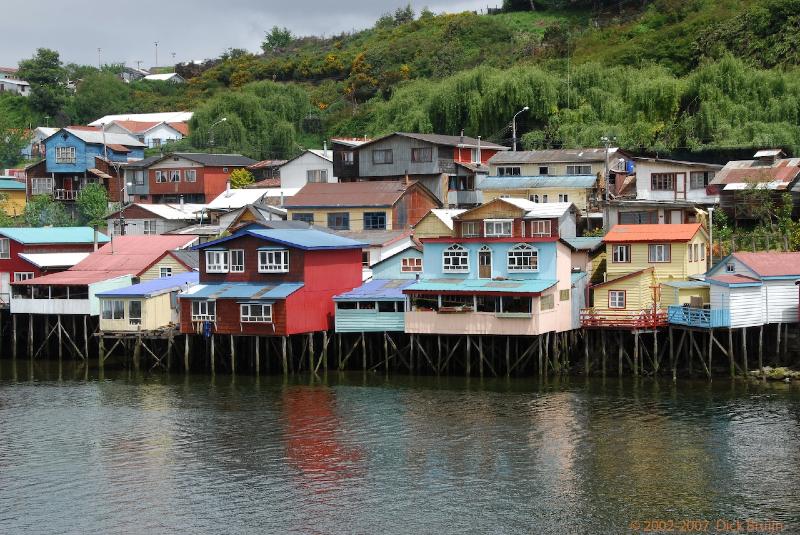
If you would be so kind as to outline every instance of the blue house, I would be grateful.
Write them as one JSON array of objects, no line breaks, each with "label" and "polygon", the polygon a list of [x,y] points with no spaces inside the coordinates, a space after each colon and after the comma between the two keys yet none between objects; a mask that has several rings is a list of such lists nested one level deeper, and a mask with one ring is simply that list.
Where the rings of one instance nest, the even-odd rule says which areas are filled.
[{"label": "blue house", "polygon": [[83,187],[90,183],[101,183],[108,189],[110,201],[118,201],[120,196],[120,187],[115,164],[122,164],[143,159],[145,145],[130,135],[107,133],[97,129],[63,128],[42,141],[45,147],[45,166],[46,176],[30,177],[30,195],[52,195],[56,200],[67,201],[74,201]]}]

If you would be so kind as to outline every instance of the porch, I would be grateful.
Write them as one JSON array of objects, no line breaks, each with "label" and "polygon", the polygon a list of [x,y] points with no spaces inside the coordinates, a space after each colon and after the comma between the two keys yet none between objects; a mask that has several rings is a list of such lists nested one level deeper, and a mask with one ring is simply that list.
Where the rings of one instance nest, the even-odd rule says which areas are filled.
[{"label": "porch", "polygon": [[674,305],[668,307],[668,323],[700,328],[709,328],[730,327],[730,309],[722,309],[700,308]]},{"label": "porch", "polygon": [[624,310],[597,309],[589,308],[580,310],[580,317],[581,325],[586,328],[609,328],[632,329],[636,330],[645,329],[653,329],[667,325],[667,314],[664,310],[658,309]]}]

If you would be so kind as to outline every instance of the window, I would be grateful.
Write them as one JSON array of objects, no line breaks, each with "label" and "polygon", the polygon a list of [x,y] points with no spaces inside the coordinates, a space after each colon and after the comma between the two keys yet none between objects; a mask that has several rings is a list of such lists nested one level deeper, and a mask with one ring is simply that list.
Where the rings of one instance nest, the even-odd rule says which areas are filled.
[{"label": "window", "polygon": [[228,173],[229,171],[228,167],[223,167],[222,171],[224,172],[222,173]]},{"label": "window", "polygon": [[189,169],[184,171],[184,175],[186,183],[187,182],[196,182],[196,170],[192,169]]},{"label": "window", "polygon": [[539,175],[548,175],[549,173],[549,168],[546,166],[540,166],[539,169]]},{"label": "window", "polygon": [[551,220],[535,220],[531,222],[531,237],[544,236],[551,236]]},{"label": "window", "polygon": [[505,166],[503,167],[498,167],[497,170],[498,176],[521,176],[521,167],[517,166]]},{"label": "window", "polygon": [[340,153],[343,165],[350,166],[354,165],[354,152],[352,151],[344,151]]},{"label": "window", "polygon": [[432,148],[411,148],[411,159],[412,163],[428,162],[432,162]]},{"label": "window", "polygon": [[349,212],[340,212],[336,213],[327,213],[328,225],[327,223],[328,228],[336,230],[349,230]]},{"label": "window", "polygon": [[500,311],[500,298],[493,296],[476,296],[475,301],[475,310],[478,312],[482,312],[495,313]]},{"label": "window", "polygon": [[565,202],[563,203],[569,202],[569,198],[568,194],[559,194],[558,196],[559,202]]},{"label": "window", "polygon": [[104,319],[112,320],[124,319],[124,301],[118,300],[103,299],[102,304],[101,317]]},{"label": "window", "polygon": [[236,272],[240,273],[245,271],[245,254],[244,250],[240,249],[230,250],[230,272]]},{"label": "window", "polygon": [[157,235],[157,220],[143,220],[143,235]]},{"label": "window", "polygon": [[534,271],[538,270],[538,250],[527,244],[519,244],[509,250],[507,260],[507,267],[508,271]]},{"label": "window", "polygon": [[180,182],[181,176],[181,171],[179,170],[173,170],[170,172],[169,181],[172,182]]},{"label": "window", "polygon": [[393,313],[397,311],[395,306],[396,302],[390,301],[380,301],[377,303],[378,307],[378,312],[391,312]]},{"label": "window", "polygon": [[532,311],[532,299],[529,297],[519,297],[503,296],[501,299],[501,303],[500,312],[505,313],[519,313],[530,314]]},{"label": "window", "polygon": [[259,272],[264,273],[284,273],[289,271],[289,251],[285,249],[281,249],[279,250],[263,250],[259,251]]},{"label": "window", "polygon": [[592,173],[591,165],[579,165],[576,164],[572,165],[566,165],[566,175],[591,175]]},{"label": "window", "polygon": [[471,150],[471,161],[474,163],[481,163],[480,152],[478,148],[474,148],[472,149]]},{"label": "window", "polygon": [[727,264],[726,265],[726,272],[729,273],[735,273],[735,264],[733,263],[729,263]]},{"label": "window", "polygon": [[63,164],[72,164],[76,163],[76,147],[56,147],[56,163]]},{"label": "window", "polygon": [[690,262],[694,262],[695,260],[695,256],[694,258],[695,252],[695,245],[693,244],[689,244],[688,247],[688,261]]},{"label": "window", "polygon": [[242,323],[268,323],[272,322],[272,306],[268,304],[242,304],[240,307],[240,318]]},{"label": "window", "polygon": [[0,238],[0,259],[10,259],[10,240],[7,238]]},{"label": "window", "polygon": [[364,215],[364,230],[386,230],[386,212],[365,212]]},{"label": "window", "polygon": [[658,222],[658,214],[655,210],[651,212],[624,212],[619,214],[619,224],[654,224]]},{"label": "window", "polygon": [[512,236],[512,220],[486,220],[484,223],[484,235],[487,237],[508,237]]},{"label": "window", "polygon": [[312,183],[322,183],[327,182],[327,169],[314,169],[312,170],[307,170],[307,182]]},{"label": "window", "polygon": [[703,242],[703,244],[698,244],[698,245],[700,252],[700,260],[705,262],[706,258],[706,246]]},{"label": "window", "polygon": [[141,324],[142,314],[142,302],[138,300],[133,300],[128,303],[128,311],[129,323],[132,325],[137,325]]},{"label": "window", "polygon": [[145,172],[141,170],[138,170],[134,172],[134,181],[136,185],[143,185],[144,183],[144,178]]},{"label": "window", "polygon": [[373,164],[393,164],[393,153],[392,149],[376,149],[372,151],[372,160]]},{"label": "window", "polygon": [[15,272],[14,275],[14,282],[18,282],[28,280],[34,278],[34,273],[32,272]]},{"label": "window", "polygon": [[155,170],[155,179],[156,183],[163,183],[167,181],[167,177],[166,172],[163,172],[159,170]]},{"label": "window", "polygon": [[192,302],[192,321],[215,321],[216,317],[216,301],[207,301],[197,300]]},{"label": "window", "polygon": [[370,266],[370,251],[368,250],[364,250],[366,251],[362,251],[362,267],[365,268],[369,268]]},{"label": "window", "polygon": [[293,221],[301,221],[310,224],[314,223],[314,213],[295,213],[291,215]]},{"label": "window", "polygon": [[631,245],[614,245],[612,249],[612,263],[629,263],[631,260]]},{"label": "window", "polygon": [[31,180],[32,195],[52,194],[54,187],[54,179],[51,177],[32,177]]},{"label": "window", "polygon": [[209,251],[206,251],[206,273],[228,273],[228,267],[229,251],[218,251],[213,250]]},{"label": "window", "polygon": [[543,203],[547,203],[549,202],[548,195],[546,194],[542,194],[541,197],[541,202]]},{"label": "window", "polygon": [[160,270],[160,278],[172,277],[173,273],[171,267],[161,267]]},{"label": "window", "polygon": [[670,261],[670,257],[671,249],[669,244],[650,244],[648,247],[648,261],[651,263],[664,263]]},{"label": "window", "polygon": [[537,194],[531,194],[533,195],[529,195],[529,199],[531,202],[538,203],[540,202],[540,196]]},{"label": "window", "polygon": [[566,301],[570,300],[570,289],[562,289],[564,290],[560,290],[559,297],[560,295],[560,301]]},{"label": "window", "polygon": [[690,189],[704,189],[714,177],[715,173],[712,171],[694,171],[690,173]]},{"label": "window", "polygon": [[622,309],[626,308],[626,292],[618,290],[610,290],[608,296],[609,308],[614,309]]},{"label": "window", "polygon": [[676,173],[651,173],[651,189],[654,191],[675,191]]},{"label": "window", "polygon": [[423,272],[423,267],[422,258],[403,258],[401,261],[401,272]]},{"label": "window", "polygon": [[454,244],[443,252],[443,272],[469,272],[469,255],[468,251],[458,244]]},{"label": "window", "polygon": [[462,237],[479,237],[479,229],[478,222],[474,221],[466,221],[461,224]]}]

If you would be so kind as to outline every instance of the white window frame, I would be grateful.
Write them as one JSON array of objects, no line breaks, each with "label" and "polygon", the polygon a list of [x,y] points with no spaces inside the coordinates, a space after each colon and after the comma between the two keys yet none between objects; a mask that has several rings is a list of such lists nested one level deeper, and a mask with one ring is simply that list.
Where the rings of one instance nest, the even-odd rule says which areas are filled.
[{"label": "white window frame", "polygon": [[143,220],[143,235],[157,235],[157,230],[156,228],[157,224],[157,220]]},{"label": "white window frame", "polygon": [[480,233],[478,223],[477,221],[463,221],[461,227],[462,237],[479,237]]},{"label": "white window frame", "polygon": [[118,299],[101,299],[101,319],[110,320],[125,320],[125,301]]},{"label": "white window frame", "polygon": [[[140,325],[142,321],[143,311],[143,304],[142,300],[136,299],[128,301],[128,317],[130,325]],[[139,303],[139,316],[135,318],[131,310],[132,303]]]},{"label": "white window frame", "polygon": [[[690,190],[701,190],[705,189],[708,184],[712,181],[715,175],[715,171],[690,171]],[[699,178],[700,185],[698,185],[698,180]]]},{"label": "white window frame", "polygon": [[212,300],[192,300],[192,309],[191,313],[192,321],[207,321],[216,322],[216,301]]},{"label": "white window frame", "polygon": [[532,220],[531,225],[530,237],[549,237],[552,232],[552,224],[551,220]]},{"label": "white window frame", "polygon": [[276,249],[272,250],[258,250],[258,258],[259,262],[258,269],[259,273],[285,273],[289,271],[289,251],[286,249]]},{"label": "white window frame", "polygon": [[656,244],[648,244],[648,263],[669,263],[671,260],[671,248],[670,244],[664,243],[660,243]]},{"label": "white window frame", "polygon": [[163,183],[167,182],[167,178],[165,174],[166,173],[159,170],[155,170],[154,172],[155,178],[155,182],[158,183]]},{"label": "white window frame", "polygon": [[[272,323],[272,304],[248,303],[240,304],[240,321],[243,323]],[[255,306],[261,307],[261,315],[254,315],[250,313],[253,312],[252,307],[257,307]]]},{"label": "white window frame", "polygon": [[169,174],[168,181],[173,183],[177,183],[181,181],[181,170],[179,169],[172,169],[174,170],[170,170]]},{"label": "white window frame", "polygon": [[160,267],[160,273],[159,271],[160,278],[164,278],[171,277],[173,276],[172,267],[167,266],[164,266]]},{"label": "white window frame", "polygon": [[10,259],[10,238],[0,238],[0,259]]},{"label": "white window frame", "polygon": [[188,169],[184,171],[184,178],[186,182],[196,182],[196,169]]},{"label": "white window frame", "polygon": [[417,273],[423,271],[423,258],[414,257],[401,258],[401,272],[408,273]]},{"label": "white window frame", "polygon": [[593,174],[590,164],[571,164],[566,166],[566,174],[571,176],[576,175],[589,175]]},{"label": "white window frame", "polygon": [[[241,273],[245,271],[245,251],[242,249],[231,249],[229,258],[230,260],[230,265],[229,269],[231,273]],[[235,258],[238,256],[242,257],[239,259]]]},{"label": "white window frame", "polygon": [[43,195],[41,194],[52,195],[54,188],[54,177],[31,177],[31,194],[34,195]]},{"label": "white window frame", "polygon": [[510,272],[534,272],[538,271],[538,250],[530,245],[525,243],[521,243],[516,245],[507,252],[507,270]]},{"label": "white window frame", "polygon": [[55,157],[57,164],[75,164],[77,160],[76,155],[76,148],[67,146],[65,147],[56,147],[55,152],[56,152]]},{"label": "white window frame", "polygon": [[497,169],[498,176],[521,176],[521,166],[499,166]]},{"label": "white window frame", "polygon": [[306,179],[308,183],[327,183],[327,169],[307,169],[307,175]]},{"label": "white window frame", "polygon": [[[442,272],[459,273],[465,273],[470,271],[470,258],[469,251],[458,244],[453,244],[442,252]],[[454,264],[453,259],[458,259]]]},{"label": "white window frame", "polygon": [[[513,220],[509,219],[498,219],[496,220],[488,219],[484,221],[484,237],[511,237],[513,234]],[[499,224],[499,231],[496,229]]]},{"label": "white window frame", "polygon": [[726,264],[726,273],[735,273],[735,264],[731,262]]},{"label": "white window frame", "polygon": [[[631,255],[632,249],[630,244],[613,244],[612,247],[612,263],[631,263]],[[624,252],[624,254],[619,254],[620,252]]]},{"label": "white window frame", "polygon": [[225,250],[208,250],[205,252],[206,258],[206,273],[225,273],[229,272],[229,251]]},{"label": "white window frame", "polygon": [[626,291],[622,290],[609,290],[608,297],[608,303],[609,309],[625,309],[627,304],[626,301]]},{"label": "white window frame", "polygon": [[570,202],[569,199],[569,194],[563,193],[565,194],[558,194],[559,203],[560,202]]},{"label": "white window frame", "polygon": [[35,276],[34,272],[14,272],[14,276],[13,278],[14,282],[19,282],[31,279],[33,279]]}]

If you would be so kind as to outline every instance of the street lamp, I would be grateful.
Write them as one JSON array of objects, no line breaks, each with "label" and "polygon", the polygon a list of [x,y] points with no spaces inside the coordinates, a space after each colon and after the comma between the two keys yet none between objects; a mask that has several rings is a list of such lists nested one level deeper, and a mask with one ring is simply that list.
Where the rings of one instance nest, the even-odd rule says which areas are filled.
[{"label": "street lamp", "polygon": [[223,117],[217,121],[210,126],[208,127],[207,131],[209,135],[209,145],[213,147],[214,143],[214,139],[213,128],[219,124],[220,124],[227,121],[227,117]]},{"label": "street lamp", "polygon": [[513,116],[512,121],[512,135],[513,151],[517,151],[517,144],[516,123],[516,119],[518,115],[524,112],[529,110],[529,106],[525,106]]}]

